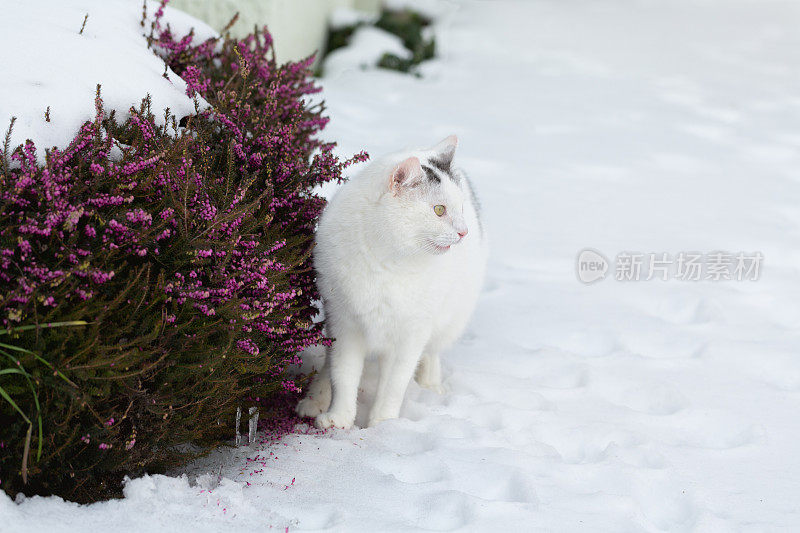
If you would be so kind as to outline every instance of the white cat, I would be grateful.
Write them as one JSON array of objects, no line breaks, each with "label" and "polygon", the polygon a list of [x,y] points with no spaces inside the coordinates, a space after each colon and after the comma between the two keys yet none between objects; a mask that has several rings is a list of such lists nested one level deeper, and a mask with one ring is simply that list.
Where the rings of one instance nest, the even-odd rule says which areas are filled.
[{"label": "white cat", "polygon": [[452,135],[431,149],[397,154],[377,160],[340,188],[322,214],[317,231],[314,264],[325,313],[327,334],[336,340],[327,352],[326,361],[296,409],[301,416],[316,416],[316,427],[352,427],[356,415],[357,393],[366,354],[377,354],[380,361],[380,374],[375,401],[369,417],[369,425],[398,416],[407,386],[416,369],[417,383],[442,393],[439,354],[460,336],[472,313],[482,283],[488,253],[487,239],[479,217],[477,200],[465,174],[452,165],[458,138]]}]

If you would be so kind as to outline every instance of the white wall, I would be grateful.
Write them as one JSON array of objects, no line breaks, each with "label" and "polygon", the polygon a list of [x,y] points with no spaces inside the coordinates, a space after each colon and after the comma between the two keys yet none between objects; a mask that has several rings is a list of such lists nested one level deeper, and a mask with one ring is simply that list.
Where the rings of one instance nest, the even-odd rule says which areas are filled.
[{"label": "white wall", "polygon": [[267,25],[275,41],[276,54],[279,61],[294,60],[306,57],[323,47],[326,38],[328,18],[332,10],[338,7],[347,7],[376,12],[380,9],[380,0],[172,0],[169,5],[182,10],[206,22],[217,30],[225,26],[238,10],[240,18],[232,29],[233,36],[242,36],[252,32],[254,26]]}]

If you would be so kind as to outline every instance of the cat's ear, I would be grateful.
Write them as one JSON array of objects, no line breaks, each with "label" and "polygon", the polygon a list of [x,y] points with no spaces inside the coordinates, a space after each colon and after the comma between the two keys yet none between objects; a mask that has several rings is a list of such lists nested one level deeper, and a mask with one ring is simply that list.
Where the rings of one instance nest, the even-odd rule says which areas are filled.
[{"label": "cat's ear", "polygon": [[391,176],[389,188],[395,195],[399,194],[402,190],[413,187],[421,182],[424,177],[424,174],[418,157],[409,157],[396,166],[393,171]]},{"label": "cat's ear", "polygon": [[441,169],[449,169],[451,165],[458,143],[458,139],[456,135],[450,135],[435,146],[431,151],[434,152],[433,160]]}]

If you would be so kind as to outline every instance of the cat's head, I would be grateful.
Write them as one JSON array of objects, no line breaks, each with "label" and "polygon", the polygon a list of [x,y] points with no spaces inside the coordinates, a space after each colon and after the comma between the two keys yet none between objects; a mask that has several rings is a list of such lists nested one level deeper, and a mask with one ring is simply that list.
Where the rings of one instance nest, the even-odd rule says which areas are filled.
[{"label": "cat's head", "polygon": [[465,238],[469,231],[464,216],[464,203],[468,197],[465,191],[464,178],[451,167],[458,141],[456,135],[451,135],[432,148],[407,154],[401,161],[390,168],[385,182],[387,190],[382,199],[385,214],[389,219],[393,235],[401,246],[411,253],[426,253],[438,255],[446,253]]}]

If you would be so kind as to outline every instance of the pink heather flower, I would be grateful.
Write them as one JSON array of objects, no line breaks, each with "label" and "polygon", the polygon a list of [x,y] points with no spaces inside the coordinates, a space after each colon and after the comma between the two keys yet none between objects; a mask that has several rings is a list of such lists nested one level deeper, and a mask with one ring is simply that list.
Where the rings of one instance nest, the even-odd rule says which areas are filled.
[{"label": "pink heather flower", "polygon": [[126,217],[129,222],[136,223],[141,223],[149,226],[152,222],[152,215],[142,209],[136,209],[126,213]]},{"label": "pink heather flower", "polygon": [[93,282],[97,284],[102,284],[110,280],[114,277],[115,273],[114,271],[107,272],[97,271],[93,271],[90,275]]},{"label": "pink heather flower", "polygon": [[92,297],[93,293],[93,291],[87,291],[83,289],[78,289],[77,288],[76,293],[80,299],[84,301],[87,300]]},{"label": "pink heather flower", "polygon": [[237,347],[248,353],[252,355],[257,355],[261,352],[258,347],[250,338],[242,340],[237,341]]},{"label": "pink heather flower", "polygon": [[31,253],[32,249],[30,242],[27,240],[21,240],[19,243],[19,247],[23,257],[28,254]]},{"label": "pink heather flower", "polygon": [[294,392],[299,393],[303,390],[299,388],[294,381],[290,380],[283,380],[281,383],[284,390],[286,390],[290,392]]}]

